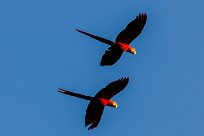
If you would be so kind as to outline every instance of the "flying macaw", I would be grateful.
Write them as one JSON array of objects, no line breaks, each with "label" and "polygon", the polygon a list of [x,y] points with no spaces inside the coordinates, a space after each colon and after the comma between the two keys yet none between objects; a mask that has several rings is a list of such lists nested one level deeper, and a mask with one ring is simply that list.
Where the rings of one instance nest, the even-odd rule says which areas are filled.
[{"label": "flying macaw", "polygon": [[102,66],[108,66],[115,64],[119,59],[124,51],[126,51],[135,55],[136,55],[136,49],[132,47],[131,47],[130,43],[140,34],[142,30],[145,25],[147,19],[147,15],[144,13],[140,13],[133,21],[128,24],[124,30],[119,33],[115,40],[115,42],[102,38],[80,30],[79,29],[75,29],[79,32],[86,35],[91,37],[99,41],[109,45],[112,46],[108,48],[108,49],[102,57],[100,64]]},{"label": "flying macaw", "polygon": [[87,100],[91,101],[90,102],[86,110],[85,121],[85,127],[89,126],[88,130],[92,129],[98,126],[99,123],[105,106],[108,106],[116,108],[118,107],[118,105],[115,101],[111,100],[112,97],[124,89],[127,85],[129,81],[129,78],[122,78],[112,82],[102,89],[93,97],[80,94],[68,91],[61,88],[59,88],[59,92],[76,97]]}]

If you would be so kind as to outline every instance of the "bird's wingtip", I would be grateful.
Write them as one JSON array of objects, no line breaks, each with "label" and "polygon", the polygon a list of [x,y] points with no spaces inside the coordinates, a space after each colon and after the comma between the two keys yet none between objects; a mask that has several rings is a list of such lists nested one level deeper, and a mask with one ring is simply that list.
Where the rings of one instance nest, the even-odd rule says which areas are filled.
[{"label": "bird's wingtip", "polygon": [[120,79],[118,79],[122,82],[127,82],[128,84],[129,80],[129,77],[123,77]]}]

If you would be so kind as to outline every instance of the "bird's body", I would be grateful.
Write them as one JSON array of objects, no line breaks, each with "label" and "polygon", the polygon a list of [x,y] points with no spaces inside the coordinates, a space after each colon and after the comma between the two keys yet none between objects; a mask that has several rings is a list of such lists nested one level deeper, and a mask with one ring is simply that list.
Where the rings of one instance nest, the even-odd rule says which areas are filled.
[{"label": "bird's body", "polygon": [[82,31],[78,29],[75,29],[79,32],[95,39],[106,44],[110,45],[111,47],[108,48],[108,49],[102,57],[100,65],[102,66],[106,66],[115,64],[119,59],[122,55],[123,52],[127,52],[131,53],[135,55],[136,53],[136,49],[129,44],[141,33],[141,32],[145,24],[146,24],[147,16],[146,14],[139,14],[133,21],[128,24],[124,30],[119,33],[114,42],[98,36]]},{"label": "bird's body", "polygon": [[118,42],[115,43],[117,47],[118,46],[124,53],[126,51],[135,55],[136,53],[136,49],[129,44]]},{"label": "bird's body", "polygon": [[105,106],[108,106],[116,108],[118,107],[117,103],[115,101],[111,100],[112,97],[121,91],[127,86],[129,79],[130,78],[122,78],[111,83],[101,90],[93,97],[80,94],[65,90],[61,88],[59,88],[59,92],[76,97],[87,100],[91,101],[90,102],[88,106],[86,111],[85,122],[85,126],[91,126],[87,129],[92,129],[98,126],[99,123]]},{"label": "bird's body", "polygon": [[101,98],[97,98],[89,96],[82,95],[80,94],[65,90],[61,88],[59,88],[59,92],[69,95],[83,99],[95,102],[100,104],[104,106],[117,107],[117,103],[115,101],[107,99]]}]

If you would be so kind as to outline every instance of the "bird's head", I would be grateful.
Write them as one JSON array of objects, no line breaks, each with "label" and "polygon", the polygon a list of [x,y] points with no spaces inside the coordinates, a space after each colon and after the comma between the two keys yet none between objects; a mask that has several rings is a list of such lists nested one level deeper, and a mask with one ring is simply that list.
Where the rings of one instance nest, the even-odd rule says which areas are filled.
[{"label": "bird's head", "polygon": [[129,53],[133,53],[132,54],[136,55],[136,49],[132,47],[131,47],[127,50]]},{"label": "bird's head", "polygon": [[118,106],[117,102],[113,101],[112,100],[112,105],[111,106],[115,108],[119,107]]}]

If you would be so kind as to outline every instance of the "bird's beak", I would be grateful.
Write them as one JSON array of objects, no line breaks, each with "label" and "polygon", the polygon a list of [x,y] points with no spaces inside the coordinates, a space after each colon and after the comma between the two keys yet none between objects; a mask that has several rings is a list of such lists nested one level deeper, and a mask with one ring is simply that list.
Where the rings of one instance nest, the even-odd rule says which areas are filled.
[{"label": "bird's beak", "polygon": [[115,108],[118,108],[118,105],[116,103]]},{"label": "bird's beak", "polygon": [[136,55],[136,51],[135,50],[133,54]]}]

